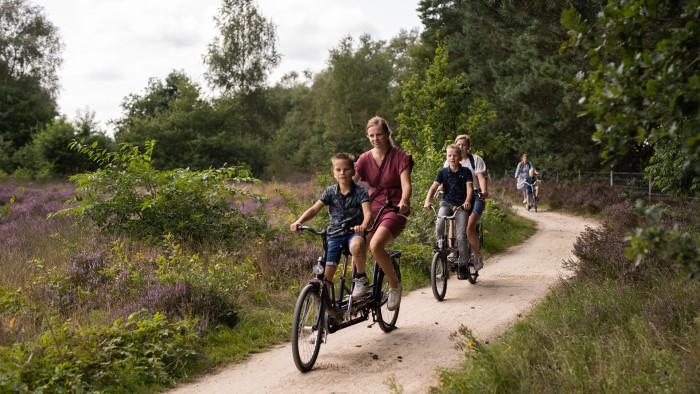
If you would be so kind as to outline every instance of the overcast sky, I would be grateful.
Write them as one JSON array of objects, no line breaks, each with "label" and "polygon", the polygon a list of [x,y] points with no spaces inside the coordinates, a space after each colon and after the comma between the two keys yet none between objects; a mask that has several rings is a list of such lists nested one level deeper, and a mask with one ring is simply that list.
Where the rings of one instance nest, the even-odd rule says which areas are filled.
[{"label": "overcast sky", "polygon": [[[206,70],[201,58],[217,33],[213,19],[220,5],[221,0],[30,0],[44,8],[46,16],[57,27],[65,45],[63,54],[64,64],[59,73],[61,89],[58,101],[60,112],[72,120],[78,111],[88,108],[95,112],[101,127],[111,132],[106,122],[121,116],[121,103],[128,94],[143,94],[150,77],[162,80],[173,70],[182,70],[196,83],[206,89],[203,75]],[[319,71],[325,68],[329,50],[337,46],[343,37],[349,35],[356,39],[363,33],[370,34],[374,40],[387,40],[397,35],[402,29],[422,28],[417,12],[418,0],[256,0],[261,12],[277,26],[278,50],[282,55],[282,62],[270,78],[273,82],[289,71]]]}]

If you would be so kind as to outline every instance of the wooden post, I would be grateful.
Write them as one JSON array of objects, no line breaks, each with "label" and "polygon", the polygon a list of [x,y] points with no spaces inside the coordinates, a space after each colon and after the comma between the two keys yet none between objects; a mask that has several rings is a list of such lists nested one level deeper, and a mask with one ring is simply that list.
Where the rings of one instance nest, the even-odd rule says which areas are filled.
[{"label": "wooden post", "polygon": [[610,174],[610,186],[613,187],[614,185],[613,175],[613,171],[611,169]]}]

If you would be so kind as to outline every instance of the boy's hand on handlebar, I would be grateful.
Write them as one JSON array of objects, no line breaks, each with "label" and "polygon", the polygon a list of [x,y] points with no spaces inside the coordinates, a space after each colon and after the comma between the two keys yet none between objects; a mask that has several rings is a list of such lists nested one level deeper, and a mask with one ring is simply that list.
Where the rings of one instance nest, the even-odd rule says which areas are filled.
[{"label": "boy's hand on handlebar", "polygon": [[364,235],[366,227],[365,226],[361,224],[362,225],[357,225],[353,227],[354,232],[359,235]]},{"label": "boy's hand on handlebar", "polygon": [[462,206],[462,208],[466,211],[468,211],[471,207],[471,206],[470,202],[465,202]]},{"label": "boy's hand on handlebar", "polygon": [[430,210],[430,206],[432,205],[428,202],[426,202],[423,207],[423,209],[425,212],[429,212]]},{"label": "boy's hand on handlebar", "polygon": [[301,225],[297,222],[293,222],[295,223],[290,224],[290,230],[294,232],[298,232],[299,231],[298,227]]}]

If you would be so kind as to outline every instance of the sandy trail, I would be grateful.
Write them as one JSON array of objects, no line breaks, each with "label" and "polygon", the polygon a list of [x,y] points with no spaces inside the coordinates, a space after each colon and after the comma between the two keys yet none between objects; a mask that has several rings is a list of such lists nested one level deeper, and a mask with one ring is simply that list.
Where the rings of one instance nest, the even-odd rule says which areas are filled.
[{"label": "sandy trail", "polygon": [[405,393],[427,393],[430,387],[437,385],[437,368],[454,368],[465,358],[448,337],[462,325],[469,327],[482,342],[497,338],[529,311],[534,304],[544,296],[549,286],[568,274],[562,267],[562,262],[574,258],[571,249],[578,235],[588,226],[597,226],[593,220],[546,211],[528,212],[517,206],[517,212],[538,222],[538,232],[524,243],[487,259],[476,285],[450,277],[444,302],[435,301],[430,286],[404,294],[396,330],[385,334],[377,325],[367,328],[370,322],[356,325],[329,335],[327,343],[322,345],[319,357],[312,371],[302,374],[296,368],[292,359],[290,344],[281,345],[263,353],[253,355],[243,363],[226,367],[195,382],[178,387],[170,393],[357,393],[384,393],[392,391],[392,385]]}]

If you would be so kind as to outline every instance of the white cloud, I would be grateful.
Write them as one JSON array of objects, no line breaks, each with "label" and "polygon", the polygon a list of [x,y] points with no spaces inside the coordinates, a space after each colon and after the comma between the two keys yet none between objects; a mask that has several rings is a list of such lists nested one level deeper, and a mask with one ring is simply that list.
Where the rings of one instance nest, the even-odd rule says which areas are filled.
[{"label": "white cloud", "polygon": [[[60,74],[62,88],[59,99],[60,112],[71,118],[87,107],[96,112],[97,119],[107,128],[106,121],[120,117],[122,100],[130,94],[142,94],[150,78],[164,79],[172,70],[182,70],[195,82],[206,86],[203,76],[206,70],[202,57],[208,45],[217,34],[213,19],[220,5],[220,0],[32,0],[43,7],[49,20],[56,25],[66,46],[63,56],[64,64]],[[309,70],[317,72],[325,68],[329,50],[337,46],[342,38],[349,35],[356,39],[362,34],[370,34],[374,40],[387,40],[397,35],[401,29],[420,27],[420,21],[416,11],[418,0],[257,0],[263,15],[275,23],[279,40],[278,49],[283,56],[281,66],[270,76],[274,82],[287,72]]]}]

